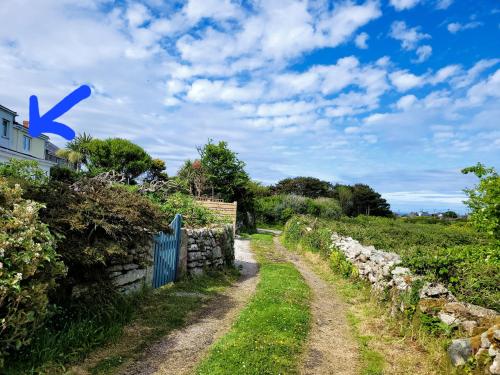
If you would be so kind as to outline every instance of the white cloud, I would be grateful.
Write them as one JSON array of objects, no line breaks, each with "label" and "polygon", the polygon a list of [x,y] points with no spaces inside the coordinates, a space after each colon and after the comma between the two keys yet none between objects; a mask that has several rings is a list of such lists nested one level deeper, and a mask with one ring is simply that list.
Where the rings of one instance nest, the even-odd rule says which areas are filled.
[{"label": "white cloud", "polygon": [[454,0],[437,0],[436,4],[436,8],[442,10],[446,9],[452,4]]},{"label": "white cloud", "polygon": [[469,89],[467,93],[467,97],[471,105],[478,105],[482,103],[489,97],[493,97],[500,98],[500,68],[496,72],[491,75],[486,79],[476,84]]},{"label": "white cloud", "polygon": [[500,59],[482,59],[474,64],[474,66],[468,70],[464,75],[458,75],[451,80],[452,84],[458,88],[466,87],[472,84],[477,78],[481,74],[488,69],[500,63]]},{"label": "white cloud", "polygon": [[390,33],[389,35],[393,38],[400,41],[403,49],[408,50],[412,50],[416,49],[418,44],[422,40],[429,39],[432,37],[427,34],[419,32],[419,27],[408,28],[404,21],[396,21],[392,23]]},{"label": "white cloud", "polygon": [[397,10],[399,11],[412,8],[417,5],[420,1],[421,0],[390,0],[390,4]]},{"label": "white cloud", "polygon": [[444,82],[453,76],[460,72],[461,69],[459,65],[450,65],[440,69],[429,79],[430,83],[435,84],[436,84]]},{"label": "white cloud", "polygon": [[188,0],[187,4],[184,6],[183,11],[187,18],[193,23],[195,23],[204,18],[212,18],[217,20],[221,20],[238,17],[241,13],[239,9],[229,0]]},{"label": "white cloud", "polygon": [[416,51],[417,57],[418,57],[416,61],[417,63],[421,63],[425,61],[431,56],[432,52],[432,47],[428,45],[424,45],[419,47],[418,47]]},{"label": "white cloud", "polygon": [[457,33],[457,32],[465,30],[472,29],[479,27],[483,24],[483,23],[475,21],[477,22],[470,22],[465,24],[457,23],[459,22],[449,23],[447,26],[448,31],[453,34]]},{"label": "white cloud", "polygon": [[399,109],[403,110],[407,110],[411,108],[417,101],[417,99],[415,95],[406,95],[404,96],[403,96],[397,101],[396,106]]},{"label": "white cloud", "polygon": [[355,44],[358,48],[362,49],[366,49],[368,48],[367,41],[369,39],[369,35],[367,33],[363,32],[363,33],[358,34],[355,39]]},{"label": "white cloud", "polygon": [[187,93],[187,99],[191,100],[194,102],[204,102],[208,103],[213,102],[227,102],[250,101],[258,99],[263,93],[263,85],[259,82],[253,82],[245,86],[239,85],[234,82],[230,81],[217,80],[213,81],[206,79],[198,79],[192,83]]},{"label": "white cloud", "polygon": [[398,91],[402,92],[407,91],[413,88],[422,86],[425,82],[425,78],[421,76],[417,76],[411,73],[406,70],[400,70],[394,72],[389,75],[391,82],[397,89]]}]

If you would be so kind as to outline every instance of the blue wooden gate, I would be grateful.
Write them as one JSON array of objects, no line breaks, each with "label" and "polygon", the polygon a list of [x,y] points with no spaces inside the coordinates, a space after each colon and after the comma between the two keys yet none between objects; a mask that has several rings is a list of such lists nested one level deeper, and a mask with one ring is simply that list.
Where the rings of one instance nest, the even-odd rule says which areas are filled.
[{"label": "blue wooden gate", "polygon": [[177,267],[179,256],[181,237],[182,215],[177,214],[171,223],[172,233],[168,234],[161,232],[154,237],[154,257],[153,280],[153,288],[158,288],[170,282],[176,281]]}]

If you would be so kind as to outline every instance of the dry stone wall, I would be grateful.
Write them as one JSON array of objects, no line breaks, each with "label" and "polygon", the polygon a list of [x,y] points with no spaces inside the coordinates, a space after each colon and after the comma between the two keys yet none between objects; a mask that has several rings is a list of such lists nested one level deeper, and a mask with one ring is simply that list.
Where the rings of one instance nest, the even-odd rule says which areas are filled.
[{"label": "dry stone wall", "polygon": [[[199,275],[210,269],[220,269],[224,266],[234,265],[234,233],[232,224],[221,227],[193,229],[181,229],[181,245],[178,266],[178,279],[186,274]],[[145,286],[151,286],[153,271],[153,243],[143,248],[130,250],[128,258],[115,260],[106,270],[107,276],[119,291],[126,293],[139,290]]]},{"label": "dry stone wall", "polygon": [[186,244],[187,248],[186,269],[189,274],[194,275],[198,275],[203,273],[209,269],[220,269],[224,266],[231,266],[234,262],[234,233],[232,224],[215,228],[186,229],[187,242]]},{"label": "dry stone wall", "polygon": [[[456,366],[464,365],[470,357],[474,356],[479,359],[481,357],[490,364],[486,370],[491,374],[500,375],[500,315],[496,311],[467,303],[461,302],[443,285],[436,283],[423,282],[421,276],[413,275],[409,268],[400,266],[402,261],[398,254],[378,250],[371,246],[364,246],[352,238],[340,236],[334,233],[331,238],[331,249],[340,251],[346,258],[358,271],[360,277],[369,281],[376,292],[389,291],[391,296],[393,314],[405,309],[402,297],[403,293],[408,292],[416,285],[423,285],[420,290],[418,308],[420,312],[437,317],[440,321],[450,326],[457,326],[467,337],[460,339],[454,340],[448,349],[448,353],[452,362]],[[417,284],[416,280],[422,280]]]}]

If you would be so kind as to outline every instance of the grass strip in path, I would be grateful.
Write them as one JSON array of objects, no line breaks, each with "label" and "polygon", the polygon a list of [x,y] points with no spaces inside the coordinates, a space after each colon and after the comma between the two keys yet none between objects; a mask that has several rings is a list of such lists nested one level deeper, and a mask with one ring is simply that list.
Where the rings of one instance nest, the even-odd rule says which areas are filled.
[{"label": "grass strip in path", "polygon": [[311,297],[309,288],[300,274],[291,263],[283,262],[274,251],[272,235],[256,234],[251,236],[252,240],[252,248],[260,265],[260,280],[255,295],[240,315],[229,333],[216,342],[197,370],[197,374],[209,375],[226,374],[290,374],[297,373],[298,366],[310,326],[310,318],[309,303]]}]

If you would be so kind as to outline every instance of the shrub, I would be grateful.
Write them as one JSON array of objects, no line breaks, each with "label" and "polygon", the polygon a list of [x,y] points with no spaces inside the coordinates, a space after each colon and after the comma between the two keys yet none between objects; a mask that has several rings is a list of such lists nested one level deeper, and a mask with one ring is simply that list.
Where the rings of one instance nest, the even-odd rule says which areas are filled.
[{"label": "shrub", "polygon": [[500,272],[500,254],[495,241],[485,234],[481,234],[469,225],[463,223],[445,224],[431,224],[413,223],[400,219],[361,216],[354,218],[342,218],[338,220],[323,220],[316,218],[295,216],[287,222],[284,232],[284,240],[288,245],[314,251],[319,251],[330,258],[331,262],[345,274],[350,270],[342,264],[342,260],[330,247],[330,236],[332,232],[351,237],[366,245],[373,245],[378,249],[397,253],[402,256],[403,264],[429,280],[442,282],[461,300],[494,309],[500,310],[500,292],[498,288],[498,276]]},{"label": "shrub", "polygon": [[313,199],[296,195],[275,195],[256,199],[256,213],[257,221],[269,224],[283,224],[294,215],[307,214],[323,218],[337,218],[341,216],[341,209],[337,200],[330,198],[319,198]]},{"label": "shrub", "polygon": [[0,178],[0,323],[0,368],[3,363],[2,358],[12,349],[18,349],[29,342],[31,332],[40,325],[47,312],[48,299],[47,295],[50,289],[54,287],[56,277],[64,274],[65,269],[54,249],[54,240],[46,225],[42,224],[37,215],[43,205],[21,198],[22,191],[19,186],[9,187],[5,179]]},{"label": "shrub", "polygon": [[166,216],[150,201],[139,194],[126,190],[121,184],[110,185],[93,178],[84,178],[71,186],[54,180],[40,187],[32,188],[29,193],[30,197],[46,204],[46,209],[41,212],[41,219],[49,225],[50,230],[59,239],[57,249],[63,260],[69,268],[69,275],[71,279],[83,281],[101,277],[101,268],[112,260],[126,258],[131,250],[144,252],[136,255],[147,259],[148,247],[152,235],[162,230],[169,230]]},{"label": "shrub", "polygon": [[212,224],[219,224],[228,222],[228,220],[218,216],[212,211],[196,202],[196,200],[191,196],[177,192],[165,198],[161,201],[157,198],[151,197],[157,203],[162,211],[166,214],[168,220],[172,220],[178,212],[183,216],[183,224],[188,227],[200,227]]},{"label": "shrub", "polygon": [[0,163],[0,176],[8,178],[10,180],[17,182],[21,182],[40,185],[47,182],[48,178],[46,174],[39,166],[38,162],[35,161],[25,160],[12,159],[8,162],[4,163]]}]

